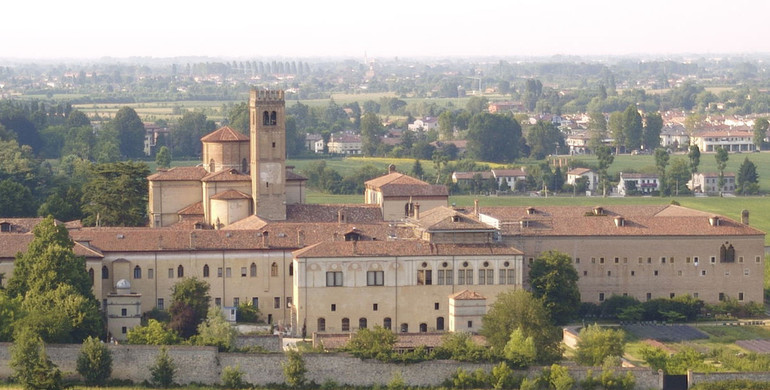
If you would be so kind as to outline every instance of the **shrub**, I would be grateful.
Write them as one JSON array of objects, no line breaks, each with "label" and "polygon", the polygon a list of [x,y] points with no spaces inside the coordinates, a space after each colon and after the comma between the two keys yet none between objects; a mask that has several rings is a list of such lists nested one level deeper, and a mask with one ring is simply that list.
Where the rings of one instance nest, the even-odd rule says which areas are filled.
[{"label": "shrub", "polygon": [[221,378],[223,386],[228,389],[239,389],[249,387],[249,385],[243,380],[244,374],[239,365],[234,367],[228,366],[223,369],[222,377]]},{"label": "shrub", "polygon": [[112,369],[112,358],[110,350],[98,338],[88,337],[83,343],[77,361],[77,371],[84,379],[87,385],[103,386],[110,377]]},{"label": "shrub", "polygon": [[293,387],[301,387],[305,382],[305,377],[306,369],[304,360],[299,352],[294,350],[289,350],[287,353],[287,360],[281,363],[286,382]]},{"label": "shrub", "polygon": [[406,384],[400,371],[395,371],[397,372],[394,372],[390,380],[387,385],[387,389],[390,390],[401,390],[406,388]]},{"label": "shrub", "polygon": [[47,355],[42,339],[35,333],[28,329],[23,329],[18,332],[15,338],[10,364],[15,373],[15,379],[22,385],[25,390],[58,390],[63,388],[62,382],[61,373],[57,366],[51,362]]},{"label": "shrub", "polygon": [[154,386],[164,388],[170,387],[173,383],[176,367],[174,361],[169,355],[165,347],[161,347],[159,352],[156,357],[154,365],[150,367],[151,378],[151,382]]}]

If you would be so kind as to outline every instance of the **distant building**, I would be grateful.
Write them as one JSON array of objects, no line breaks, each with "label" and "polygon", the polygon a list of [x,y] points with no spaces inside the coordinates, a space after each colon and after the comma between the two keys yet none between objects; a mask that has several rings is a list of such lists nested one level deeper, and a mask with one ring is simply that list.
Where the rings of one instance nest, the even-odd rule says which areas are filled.
[{"label": "distant building", "polygon": [[598,182],[599,178],[598,174],[587,168],[575,168],[567,172],[567,179],[566,183],[570,185],[575,185],[576,181],[577,180],[582,177],[586,177],[588,180],[587,185],[587,189],[591,191],[595,191],[598,187]]},{"label": "distant building", "polygon": [[633,173],[626,173],[620,172],[620,178],[617,189],[620,196],[632,195],[636,193],[643,195],[649,194],[660,189],[659,177],[655,174]]},{"label": "distant building", "polygon": [[327,145],[329,154],[358,155],[362,153],[362,143],[361,136],[356,134],[341,133],[339,134],[332,134],[330,140]]},{"label": "distant building", "polygon": [[416,132],[419,131],[429,131],[434,130],[438,128],[438,119],[433,117],[426,117],[422,119],[415,120],[412,124],[408,124],[408,130]]},{"label": "distant building", "polygon": [[711,173],[698,173],[694,174],[692,179],[686,184],[691,191],[698,193],[704,193],[712,195],[723,193],[731,193],[735,191],[736,187],[736,178],[734,173],[730,173],[728,172],[724,173],[724,185],[720,190],[719,185],[719,173],[709,172]]},{"label": "distant building", "polygon": [[526,180],[527,174],[524,167],[520,169],[492,169],[491,172],[494,178],[496,179],[498,188],[504,184],[510,188],[514,190],[516,182]]},{"label": "distant building", "polygon": [[147,157],[153,155],[156,151],[158,141],[162,138],[166,138],[166,142],[170,142],[169,135],[170,137],[170,132],[168,128],[159,126],[153,123],[144,123],[145,130],[144,149],[144,153]]},{"label": "distant building", "polygon": [[691,139],[691,144],[698,146],[701,152],[715,152],[719,146],[730,152],[753,152],[756,148],[753,142],[753,132],[746,130],[724,130],[722,131],[704,131],[694,134]]}]

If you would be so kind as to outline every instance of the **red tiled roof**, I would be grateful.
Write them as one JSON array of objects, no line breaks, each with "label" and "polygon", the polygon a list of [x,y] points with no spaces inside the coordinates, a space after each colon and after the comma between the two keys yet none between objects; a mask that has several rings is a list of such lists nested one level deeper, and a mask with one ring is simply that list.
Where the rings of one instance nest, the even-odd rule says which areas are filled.
[{"label": "red tiled roof", "polygon": [[166,170],[160,170],[146,178],[150,181],[198,181],[207,175],[207,171],[202,167],[197,166],[195,167],[176,167]]},{"label": "red tiled roof", "polygon": [[497,177],[525,177],[528,175],[523,170],[519,169],[492,169],[491,171],[494,176]]},{"label": "red tiled roof", "polygon": [[420,214],[420,219],[415,223],[420,227],[429,231],[456,230],[494,230],[494,227],[481,222],[467,215],[445,206],[439,206],[431,209]]},{"label": "red tiled roof", "polygon": [[475,172],[453,172],[453,177],[457,180],[473,180],[476,175],[480,175],[482,179],[488,179],[493,178],[493,173],[489,171],[479,171]]},{"label": "red tiled roof", "polygon": [[293,252],[294,257],[311,258],[350,257],[383,257],[406,256],[435,256],[458,255],[517,255],[523,253],[517,249],[503,244],[433,244],[420,240],[389,240],[387,241],[345,241],[323,242]]},{"label": "red tiled roof", "polygon": [[200,180],[206,182],[221,182],[244,181],[251,181],[251,177],[248,175],[240,173],[237,169],[227,169],[212,173],[207,175]]},{"label": "red tiled roof", "polygon": [[292,170],[287,169],[286,172],[286,181],[306,181],[309,180],[305,177],[301,175],[296,173]]},{"label": "red tiled roof", "polygon": [[217,200],[232,200],[247,199],[251,199],[251,196],[240,191],[234,190],[229,190],[214,195],[210,199]]},{"label": "red tiled roof", "polygon": [[592,172],[591,169],[587,168],[574,168],[567,172],[568,175],[582,175],[589,172]]},{"label": "red tiled roof", "polygon": [[393,172],[386,175],[367,181],[365,184],[367,188],[380,191],[384,197],[432,196],[448,197],[448,191],[446,187],[442,185],[432,185],[420,180],[398,172]]},{"label": "red tiled roof", "polygon": [[180,215],[186,215],[190,216],[195,215],[195,216],[200,215],[200,216],[204,215],[204,211],[203,204],[202,202],[197,202],[178,211],[177,214]]},{"label": "red tiled roof", "polygon": [[310,204],[293,204],[287,206],[287,221],[292,222],[338,222],[340,212],[342,213],[345,223],[375,223],[383,221],[382,212],[378,204],[338,204],[332,205]]},{"label": "red tiled roof", "polygon": [[206,135],[201,138],[201,142],[230,142],[249,141],[249,137],[236,131],[228,126],[225,126],[218,129],[213,132]]}]

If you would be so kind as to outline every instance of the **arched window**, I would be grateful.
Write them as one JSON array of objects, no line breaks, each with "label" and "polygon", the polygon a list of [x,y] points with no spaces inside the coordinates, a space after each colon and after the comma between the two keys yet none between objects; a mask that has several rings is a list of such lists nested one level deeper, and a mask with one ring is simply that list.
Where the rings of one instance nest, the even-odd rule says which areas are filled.
[{"label": "arched window", "polygon": [[360,318],[359,321],[359,329],[363,329],[367,328],[367,319],[365,318]]},{"label": "arched window", "polygon": [[250,268],[250,277],[256,277],[257,275],[257,267],[255,263],[251,263]]},{"label": "arched window", "polygon": [[400,326],[400,332],[405,333],[409,332],[408,331],[408,324],[406,323],[402,323]]},{"label": "arched window", "polygon": [[392,322],[390,317],[386,317],[383,321],[383,328],[389,330],[393,329],[392,328]]},{"label": "arched window", "polygon": [[441,331],[445,330],[444,329],[444,317],[438,317],[436,321],[436,330]]},{"label": "arched window", "polygon": [[419,332],[422,333],[426,333],[427,331],[427,324],[425,323],[420,323],[419,328]]},{"label": "arched window", "polygon": [[209,172],[215,172],[216,165],[215,164],[215,160],[213,159],[211,159],[209,163]]},{"label": "arched window", "polygon": [[293,276],[294,271],[293,268],[293,263],[289,265],[289,276]]},{"label": "arched window", "polygon": [[244,158],[243,160],[242,158],[241,169],[241,173],[248,173],[248,162],[246,158]]},{"label": "arched window", "polygon": [[272,111],[270,115],[270,125],[276,125],[277,123],[277,115],[276,111]]},{"label": "arched window", "polygon": [[276,277],[278,276],[278,267],[277,263],[273,262],[271,265],[271,276]]},{"label": "arched window", "polygon": [[184,277],[184,267],[181,265],[179,265],[177,269],[177,277],[180,278]]},{"label": "arched window", "polygon": [[325,331],[326,323],[325,318],[318,318],[317,323],[317,331],[319,332],[323,332]]},{"label": "arched window", "polygon": [[93,285],[95,281],[94,279],[95,277],[95,273],[93,268],[89,268],[89,269],[88,273],[92,284]]},{"label": "arched window", "polygon": [[350,322],[349,318],[343,318],[341,324],[341,330],[344,331],[349,331],[350,329]]},{"label": "arched window", "polygon": [[268,111],[264,111],[263,114],[263,125],[269,125],[270,123],[270,119]]},{"label": "arched window", "polygon": [[139,267],[138,265],[134,267],[133,274],[134,279],[141,279],[142,277],[142,272],[141,267]]},{"label": "arched window", "polygon": [[205,278],[209,277],[210,273],[210,269],[208,265],[206,263],[203,268],[203,277]]},{"label": "arched window", "polygon": [[109,271],[107,266],[103,266],[102,269],[102,279],[109,279]]}]

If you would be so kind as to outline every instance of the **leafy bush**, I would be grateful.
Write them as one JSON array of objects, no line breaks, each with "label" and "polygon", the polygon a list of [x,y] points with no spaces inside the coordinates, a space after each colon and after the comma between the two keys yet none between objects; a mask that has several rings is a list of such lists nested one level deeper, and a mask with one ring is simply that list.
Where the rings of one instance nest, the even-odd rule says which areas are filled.
[{"label": "leafy bush", "polygon": [[16,380],[23,386],[25,390],[58,390],[63,388],[61,372],[56,365],[52,363],[47,354],[42,340],[37,334],[28,329],[22,329],[16,335],[11,352],[11,358],[10,365],[14,370]]},{"label": "leafy bush", "polygon": [[151,378],[151,382],[155,387],[168,388],[173,384],[176,367],[173,359],[169,356],[166,347],[161,347],[154,364],[150,368]]},{"label": "leafy bush", "polygon": [[87,385],[103,386],[110,377],[112,370],[112,358],[110,350],[98,338],[88,337],[83,343],[77,361],[77,371],[84,379]]},{"label": "leafy bush", "polygon": [[623,331],[619,329],[615,329],[603,328],[596,324],[581,329],[579,336],[580,338],[577,344],[576,359],[578,363],[585,365],[596,366],[602,364],[607,357],[615,356],[619,357],[623,355],[625,343],[625,335]]},{"label": "leafy bush", "polygon": [[298,351],[292,350],[287,351],[287,360],[281,363],[286,382],[292,387],[302,387],[305,382],[305,375],[307,371],[303,357]]},{"label": "leafy bush", "polygon": [[393,353],[393,347],[396,341],[396,335],[391,331],[376,325],[373,329],[364,328],[359,330],[354,334],[346,345],[344,349],[360,359],[373,358],[383,361],[389,361]]},{"label": "leafy bush", "polygon": [[236,315],[236,321],[239,323],[257,323],[259,320],[259,316],[260,312],[258,308],[254,306],[251,302],[246,302],[238,305]]},{"label": "leafy bush", "polygon": [[228,389],[240,389],[249,387],[248,383],[245,382],[243,378],[244,377],[244,373],[239,366],[231,367],[233,366],[228,366],[223,369],[222,377],[221,378],[223,386]]}]

